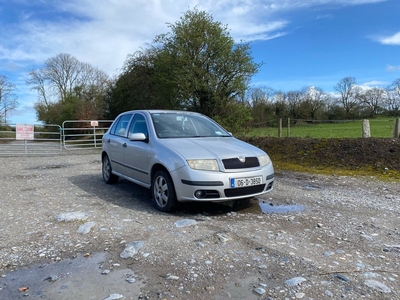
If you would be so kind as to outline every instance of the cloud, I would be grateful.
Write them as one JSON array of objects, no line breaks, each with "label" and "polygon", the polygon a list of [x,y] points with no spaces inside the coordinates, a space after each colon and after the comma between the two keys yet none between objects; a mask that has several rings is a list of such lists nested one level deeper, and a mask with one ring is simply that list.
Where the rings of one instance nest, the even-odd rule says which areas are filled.
[{"label": "cloud", "polygon": [[345,5],[356,5],[367,4],[371,4],[385,2],[388,0],[352,0],[346,1],[348,0],[334,1],[336,0],[328,1],[330,0],[324,2],[330,2],[334,3],[336,2],[341,3]]},{"label": "cloud", "polygon": [[387,45],[400,45],[400,32],[398,32],[393,35],[389,36],[377,36],[371,37],[375,40],[382,44]]},{"label": "cloud", "polygon": [[327,14],[323,15],[319,15],[315,18],[318,20],[323,19],[332,19],[334,15],[332,14]]},{"label": "cloud", "polygon": [[387,65],[386,68],[387,71],[390,72],[395,72],[400,71],[400,65],[395,66],[391,65]]},{"label": "cloud", "polygon": [[282,30],[287,26],[288,22],[286,21],[276,21],[263,24],[259,24],[249,23],[244,27],[239,24],[234,24],[230,28],[232,33],[234,33],[235,39],[237,42],[242,41],[269,40],[283,36],[288,33]]},{"label": "cloud", "polygon": [[68,53],[80,60],[88,63],[112,75],[118,72],[127,56],[146,46],[151,43],[155,36],[169,31],[167,23],[173,24],[189,9],[197,8],[211,13],[215,20],[227,26],[233,38],[237,41],[269,40],[289,34],[287,28],[291,21],[275,17],[275,13],[313,6],[332,5],[351,5],[380,2],[385,0],[282,0],[278,2],[274,0],[166,0],[122,0],[118,1],[110,0],[103,0],[100,5],[97,1],[89,0],[72,0],[66,1],[56,0],[39,2],[19,1],[14,3],[12,7],[18,21],[11,24],[0,24],[4,29],[0,37],[0,63],[11,61],[20,64],[24,63],[40,65],[47,59],[61,53]]},{"label": "cloud", "polygon": [[255,11],[260,17],[260,1],[236,0],[232,1],[222,0],[217,2],[213,1],[157,0],[118,1],[108,0],[102,1],[101,5],[91,0],[55,1],[47,6],[40,7],[28,4],[21,6],[20,12],[17,17],[19,21],[11,24],[5,24],[6,28],[0,37],[0,62],[10,61],[14,63],[39,66],[47,59],[61,53],[68,53],[75,57],[79,60],[91,64],[112,75],[118,72],[127,56],[147,46],[158,35],[169,31],[167,23],[174,24],[186,10],[196,8],[210,12],[216,21],[226,24],[233,38],[237,41],[266,40],[279,37],[286,34],[283,29],[287,26],[288,22],[284,20],[275,20],[271,18],[262,19],[256,18]]},{"label": "cloud", "polygon": [[376,87],[383,86],[384,86],[388,84],[387,82],[376,80],[371,80],[373,81],[365,82],[359,86],[363,87],[370,88]]},{"label": "cloud", "polygon": [[386,2],[388,0],[279,0],[281,1],[271,0],[263,1],[258,0],[257,2],[261,2],[265,4],[263,5],[271,10],[277,11],[282,10],[305,8],[330,5],[331,6],[349,6],[378,3],[382,2]]}]

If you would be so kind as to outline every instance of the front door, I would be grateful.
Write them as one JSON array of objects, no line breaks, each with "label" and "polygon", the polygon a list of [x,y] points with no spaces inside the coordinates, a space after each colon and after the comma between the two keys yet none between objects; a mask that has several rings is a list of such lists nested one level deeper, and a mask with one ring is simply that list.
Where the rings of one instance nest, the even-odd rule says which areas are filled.
[{"label": "front door", "polygon": [[128,134],[139,133],[143,133],[147,138],[145,141],[136,141],[128,140],[125,151],[124,160],[124,164],[128,173],[128,176],[141,183],[146,185],[150,185],[150,168],[149,164],[152,151],[148,138],[148,129],[146,121],[143,115],[139,114],[135,114],[133,120],[129,129]]}]

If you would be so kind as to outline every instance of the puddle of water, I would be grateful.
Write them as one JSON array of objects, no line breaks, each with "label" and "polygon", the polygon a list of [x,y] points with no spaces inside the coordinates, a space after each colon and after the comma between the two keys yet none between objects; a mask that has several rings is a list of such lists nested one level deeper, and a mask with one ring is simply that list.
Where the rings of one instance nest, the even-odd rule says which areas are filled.
[{"label": "puddle of water", "polygon": [[244,210],[238,211],[240,213],[285,213],[296,212],[300,212],[305,210],[305,207],[300,205],[274,205],[274,204],[270,202],[266,202],[258,201],[256,202],[252,201],[252,205]]},{"label": "puddle of water", "polygon": [[[106,259],[106,255],[102,253],[98,253],[87,258],[81,257],[64,260],[59,262],[46,265],[36,266],[26,269],[16,271],[6,274],[6,277],[0,279],[0,299],[57,299],[61,300],[74,299],[81,299],[94,300],[103,299],[113,294],[120,294],[126,296],[136,296],[136,299],[140,294],[140,289],[144,284],[136,278],[134,272],[129,269],[114,269],[107,275],[101,274],[103,270],[100,266]],[[130,283],[125,279],[133,278],[137,279],[134,283]],[[19,288],[29,288],[20,293]]]},{"label": "puddle of water", "polygon": [[304,206],[298,205],[271,205],[271,203],[264,203],[260,202],[259,205],[263,213],[283,213],[296,212],[300,212],[304,210],[305,208]]}]

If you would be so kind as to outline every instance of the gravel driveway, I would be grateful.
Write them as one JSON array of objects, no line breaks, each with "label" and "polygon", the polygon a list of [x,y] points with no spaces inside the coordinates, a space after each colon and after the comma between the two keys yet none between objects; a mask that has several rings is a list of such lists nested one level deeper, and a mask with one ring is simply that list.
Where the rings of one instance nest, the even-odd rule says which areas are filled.
[{"label": "gravel driveway", "polygon": [[0,299],[264,299],[400,299],[400,183],[378,182],[372,178],[357,178],[334,176],[323,176],[277,171],[274,190],[262,198],[254,199],[250,207],[235,211],[227,205],[215,204],[192,204],[183,206],[181,211],[171,214],[160,213],[151,206],[149,191],[124,180],[115,185],[107,185],[102,181],[100,151],[90,150],[83,152],[65,152],[58,156],[44,157],[14,157],[0,158],[1,199],[0,220]]}]

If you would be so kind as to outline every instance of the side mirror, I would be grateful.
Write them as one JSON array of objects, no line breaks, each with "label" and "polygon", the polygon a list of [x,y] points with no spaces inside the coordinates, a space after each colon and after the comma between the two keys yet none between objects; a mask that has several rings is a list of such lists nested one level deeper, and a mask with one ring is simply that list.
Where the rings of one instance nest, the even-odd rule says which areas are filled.
[{"label": "side mirror", "polygon": [[129,140],[132,141],[147,141],[147,138],[144,133],[130,133],[128,137]]}]

